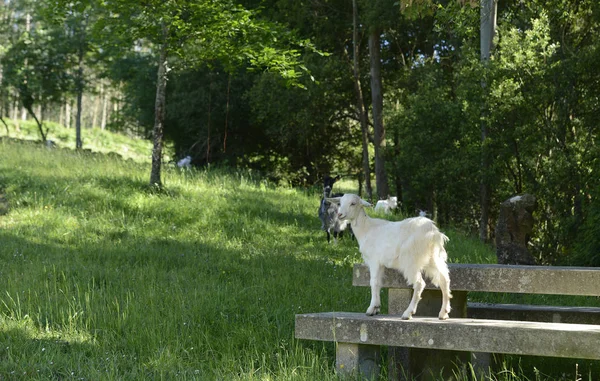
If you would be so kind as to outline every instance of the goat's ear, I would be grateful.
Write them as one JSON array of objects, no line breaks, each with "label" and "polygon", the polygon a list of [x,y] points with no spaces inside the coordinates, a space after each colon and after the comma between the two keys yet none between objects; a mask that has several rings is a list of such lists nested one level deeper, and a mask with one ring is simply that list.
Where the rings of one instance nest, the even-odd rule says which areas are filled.
[{"label": "goat's ear", "polygon": [[370,203],[362,199],[361,198],[361,202],[363,206],[367,207],[371,207],[374,206]]},{"label": "goat's ear", "polygon": [[336,197],[332,198],[326,198],[326,202],[327,201],[331,203],[335,203],[333,204],[339,205],[340,203],[341,197]]}]

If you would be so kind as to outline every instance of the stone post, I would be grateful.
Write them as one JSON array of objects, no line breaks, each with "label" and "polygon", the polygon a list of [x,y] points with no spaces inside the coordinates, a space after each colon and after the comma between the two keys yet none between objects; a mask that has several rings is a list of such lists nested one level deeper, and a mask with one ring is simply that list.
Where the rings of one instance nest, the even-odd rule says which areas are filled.
[{"label": "stone post", "polygon": [[499,264],[523,265],[535,265],[536,262],[533,256],[528,250],[527,246],[533,229],[534,221],[532,214],[536,206],[536,199],[533,195],[527,194],[517,196],[513,197],[503,202],[500,206],[499,215],[495,232],[496,249],[497,259]]}]

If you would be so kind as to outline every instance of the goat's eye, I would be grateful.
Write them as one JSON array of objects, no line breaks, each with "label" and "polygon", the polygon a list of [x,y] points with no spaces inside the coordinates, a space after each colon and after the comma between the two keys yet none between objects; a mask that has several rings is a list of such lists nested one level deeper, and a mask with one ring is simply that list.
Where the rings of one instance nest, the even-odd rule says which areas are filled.
[{"label": "goat's eye", "polygon": [[356,204],[356,202],[352,202],[351,205],[351,206],[355,206]]}]

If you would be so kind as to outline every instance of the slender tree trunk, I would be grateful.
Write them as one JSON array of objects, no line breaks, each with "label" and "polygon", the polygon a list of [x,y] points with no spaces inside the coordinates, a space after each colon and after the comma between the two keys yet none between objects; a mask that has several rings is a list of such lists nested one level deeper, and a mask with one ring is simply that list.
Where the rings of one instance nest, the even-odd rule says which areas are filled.
[{"label": "slender tree trunk", "polygon": [[211,135],[211,106],[212,98],[211,93],[212,95],[212,82],[209,88],[208,110],[207,132],[207,143],[206,158],[206,162],[208,166],[210,163],[210,157]]},{"label": "slender tree trunk", "polygon": [[92,120],[91,127],[93,128],[97,126],[98,114],[98,112],[100,101],[102,94],[102,84],[100,84],[100,91],[99,95],[95,96],[94,99],[94,104],[92,116]]},{"label": "slender tree trunk", "polygon": [[84,55],[83,41],[80,41],[80,44],[78,54],[77,87],[77,101],[76,124],[76,149],[82,149],[81,130],[82,107],[83,87],[83,53]]},{"label": "slender tree trunk", "polygon": [[[398,161],[395,161],[393,166],[395,174],[394,179],[395,181],[396,195],[400,203],[403,199],[402,177],[399,168]],[[393,134],[394,148],[394,152],[396,158],[400,155],[400,138],[398,129],[396,128]]]},{"label": "slender tree trunk", "polygon": [[75,125],[76,131],[76,149],[81,149],[82,147],[81,130],[81,125],[82,103],[82,99],[83,93],[82,89],[78,89],[77,98],[77,104],[76,121]]},{"label": "slender tree trunk", "polygon": [[226,105],[225,125],[223,143],[223,153],[226,153],[227,140],[228,132],[228,119],[229,113],[230,95],[231,73],[229,73],[228,79]]},{"label": "slender tree trunk", "polygon": [[167,26],[163,23],[162,28],[163,36],[163,40],[160,52],[157,79],[157,87],[155,105],[155,120],[153,132],[153,140],[152,163],[150,178],[150,186],[162,188],[161,175],[162,153],[165,115],[166,99],[167,71],[167,41],[168,31]]},{"label": "slender tree trunk", "polygon": [[[2,100],[0,103],[0,118],[6,115],[7,117],[8,113],[8,109],[9,107],[8,100],[8,89],[4,86],[0,91],[0,97]],[[1,65],[0,68],[0,83],[4,83],[3,69]],[[5,14],[4,16],[3,14],[3,20],[1,21],[4,21]]]},{"label": "slender tree trunk", "polygon": [[364,176],[366,196],[368,200],[372,200],[372,194],[371,175],[368,148],[369,147],[368,130],[369,128],[367,112],[364,105],[364,100],[360,78],[359,61],[358,28],[358,17],[357,0],[353,0],[353,67],[354,83],[356,98],[356,105],[361,127],[362,135],[362,163]]},{"label": "slender tree trunk", "polygon": [[[24,105],[21,110],[21,120],[25,121],[26,119],[27,121],[27,114],[28,110],[33,116],[35,114],[34,113],[33,109],[27,108]],[[26,32],[29,34],[31,30],[31,22],[32,18],[30,14],[28,12],[25,17],[26,22],[25,27]],[[24,62],[24,64],[25,70],[28,66],[28,58],[26,58]],[[43,141],[45,142],[45,138],[42,132]],[[36,121],[37,122],[39,127],[39,123],[36,117]]]},{"label": "slender tree trunk", "polygon": [[373,116],[374,127],[375,167],[377,194],[379,199],[386,199],[389,195],[389,189],[385,166],[385,160],[384,153],[386,144],[385,141],[385,130],[383,122],[383,94],[381,76],[380,41],[380,37],[379,30],[374,29],[370,32],[369,39],[369,43],[371,84]]},{"label": "slender tree trunk", "polygon": [[0,115],[0,120],[5,127],[6,128],[7,138],[9,135],[9,128],[7,124],[4,119]]},{"label": "slender tree trunk", "polygon": [[63,102],[60,107],[59,114],[59,124],[63,126],[65,125],[64,122],[64,114],[65,106]]},{"label": "slender tree trunk", "polygon": [[66,100],[65,109],[65,127],[70,128],[71,128],[71,100],[67,99],[69,100]]},{"label": "slender tree trunk", "polygon": [[42,122],[38,119],[34,111],[31,107],[26,108],[25,106],[24,108],[32,117],[36,123],[42,139],[42,142],[45,143],[47,139],[47,135],[43,128]]},{"label": "slender tree trunk", "polygon": [[18,124],[17,119],[18,121],[18,104],[17,100],[18,96],[17,94],[13,94],[13,102],[11,114],[11,118],[14,122]]},{"label": "slender tree trunk", "polygon": [[[488,151],[486,143],[489,134],[487,122],[485,118],[486,111],[485,101],[482,111],[482,119],[480,128],[481,132],[481,169],[480,192],[480,200],[481,208],[479,236],[481,241],[486,242],[489,240],[489,229],[490,209],[491,189],[488,178],[488,173],[490,165],[490,154]],[[496,0],[481,0],[480,15],[480,38],[481,60],[484,65],[488,63],[493,45],[493,39],[496,27],[496,14],[497,4]],[[481,84],[484,89],[488,87],[484,79]]]},{"label": "slender tree trunk", "polygon": [[105,130],[106,127],[107,117],[108,98],[109,94],[108,90],[104,90],[103,85],[101,82],[102,109],[101,120],[101,130]]}]

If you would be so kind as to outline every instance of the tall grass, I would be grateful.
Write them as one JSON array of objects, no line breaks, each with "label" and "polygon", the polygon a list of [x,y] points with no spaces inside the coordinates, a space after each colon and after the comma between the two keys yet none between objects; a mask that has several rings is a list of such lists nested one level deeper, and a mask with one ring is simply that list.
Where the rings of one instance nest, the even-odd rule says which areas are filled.
[{"label": "tall grass", "polygon": [[[146,189],[149,164],[65,150],[50,150],[34,145],[0,141],[0,193],[5,192],[11,209],[0,221],[0,379],[146,380],[150,379],[215,380],[334,380],[334,346],[330,343],[296,341],[293,336],[295,313],[322,311],[362,311],[368,303],[369,289],[351,287],[351,266],[361,259],[355,242],[345,238],[336,246],[327,244],[317,216],[320,194],[273,186],[244,174],[207,171],[182,171],[165,167],[166,192],[157,193]],[[494,260],[488,248],[451,230],[449,252],[454,261],[484,262]],[[498,380],[526,379],[498,375]]]}]

